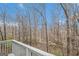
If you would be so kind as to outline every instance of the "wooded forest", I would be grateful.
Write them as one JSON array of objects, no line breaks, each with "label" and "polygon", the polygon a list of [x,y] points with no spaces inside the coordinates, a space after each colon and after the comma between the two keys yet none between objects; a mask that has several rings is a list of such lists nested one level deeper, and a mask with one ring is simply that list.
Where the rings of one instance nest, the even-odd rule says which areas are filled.
[{"label": "wooded forest", "polygon": [[[50,11],[48,10],[49,11],[51,15],[47,14],[47,8],[47,4],[41,3],[33,4],[35,3],[26,3],[28,4],[23,3],[23,4],[20,5],[23,6],[23,10],[21,10],[18,8],[14,7],[15,11],[15,14],[13,15],[11,15],[7,13],[8,9],[6,6],[8,4],[4,4],[4,7],[0,7],[0,24],[1,22],[0,27],[0,40],[10,40],[14,39],[29,45],[42,50],[47,52],[53,54],[60,56],[75,56],[79,55],[79,4],[66,3],[62,3],[54,4],[54,6],[52,6],[52,4],[51,3],[51,8],[55,9],[56,10],[50,10]],[[13,20],[15,20],[15,23],[11,24],[9,20],[10,18],[11,22]],[[55,8],[54,7],[55,5],[57,7]],[[50,17],[52,18],[47,18]]]}]

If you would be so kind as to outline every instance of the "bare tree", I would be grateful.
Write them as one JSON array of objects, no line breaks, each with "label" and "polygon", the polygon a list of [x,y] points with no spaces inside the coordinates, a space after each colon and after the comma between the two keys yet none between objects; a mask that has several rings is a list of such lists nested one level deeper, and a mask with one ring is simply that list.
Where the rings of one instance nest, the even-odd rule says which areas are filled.
[{"label": "bare tree", "polygon": [[[39,5],[41,6],[42,10],[43,11],[37,10],[39,9],[34,8],[42,17],[43,18],[42,21],[43,30],[45,30],[46,43],[47,53],[48,51],[48,39],[47,26],[47,21],[45,11],[46,13],[45,6],[44,4]],[[41,34],[43,34],[42,32]]]},{"label": "bare tree", "polygon": [[67,55],[70,55],[70,42],[69,31],[70,33],[69,28],[69,18],[68,11],[64,5],[65,4],[60,4],[64,11],[64,13],[67,19],[66,24],[67,22]]}]

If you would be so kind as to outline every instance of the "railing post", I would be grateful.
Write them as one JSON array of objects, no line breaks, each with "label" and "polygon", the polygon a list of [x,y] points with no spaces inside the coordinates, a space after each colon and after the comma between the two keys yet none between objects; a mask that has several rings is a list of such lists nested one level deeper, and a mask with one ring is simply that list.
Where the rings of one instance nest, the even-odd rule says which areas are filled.
[{"label": "railing post", "polygon": [[31,56],[31,50],[30,52],[28,48],[26,48],[26,56]]}]

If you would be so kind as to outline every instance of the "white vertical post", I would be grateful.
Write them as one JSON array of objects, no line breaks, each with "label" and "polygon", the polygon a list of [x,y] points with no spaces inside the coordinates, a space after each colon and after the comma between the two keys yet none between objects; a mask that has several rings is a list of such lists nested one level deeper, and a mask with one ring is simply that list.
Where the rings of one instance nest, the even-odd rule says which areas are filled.
[{"label": "white vertical post", "polygon": [[31,56],[31,52],[27,47],[26,50],[26,56]]}]

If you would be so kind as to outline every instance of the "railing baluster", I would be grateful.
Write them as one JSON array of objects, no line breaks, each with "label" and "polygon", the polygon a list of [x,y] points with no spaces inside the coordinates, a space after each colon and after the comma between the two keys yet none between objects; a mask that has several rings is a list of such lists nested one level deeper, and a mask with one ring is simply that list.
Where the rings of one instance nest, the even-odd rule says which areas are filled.
[{"label": "railing baluster", "polygon": [[7,55],[6,50],[7,49],[6,44],[8,43],[5,43],[5,55]]},{"label": "railing baluster", "polygon": [[1,45],[1,54],[2,52],[2,43]]},{"label": "railing baluster", "polygon": [[6,56],[6,43],[4,43],[4,53]]},{"label": "railing baluster", "polygon": [[6,56],[7,54],[7,42],[6,44]]}]

